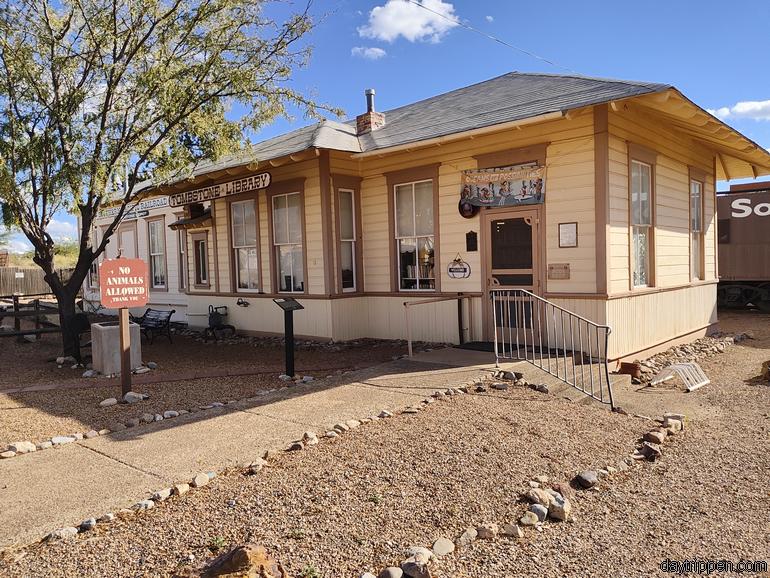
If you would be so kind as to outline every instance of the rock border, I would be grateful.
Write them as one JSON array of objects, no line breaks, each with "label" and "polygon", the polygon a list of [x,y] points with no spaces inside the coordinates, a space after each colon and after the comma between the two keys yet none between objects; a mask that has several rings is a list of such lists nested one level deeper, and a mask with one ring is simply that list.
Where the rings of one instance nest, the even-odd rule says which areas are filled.
[{"label": "rock border", "polygon": [[[502,522],[484,521],[473,527],[469,527],[454,540],[441,536],[430,547],[414,546],[408,549],[405,558],[399,566],[386,566],[375,578],[430,578],[430,566],[437,558],[454,554],[471,545],[475,540],[514,539],[518,540],[526,537],[525,528],[531,528],[542,533],[544,524],[549,520],[557,522],[573,522],[571,497],[575,493],[567,482],[552,483],[548,476],[538,474],[519,495],[529,505],[518,521],[507,520]],[[473,379],[460,386],[437,390],[419,402],[395,411],[383,409],[378,414],[337,423],[322,436],[326,443],[330,443],[354,429],[376,421],[417,414],[436,401],[447,401],[454,396],[507,390],[498,380],[507,380],[520,387],[527,387],[541,391],[536,385],[529,384],[520,373],[491,370],[484,376]],[[76,526],[68,526],[55,529],[44,536],[39,543],[46,543],[72,539],[101,525],[108,525],[118,517],[125,518],[143,513],[170,499],[177,499],[191,491],[204,487],[218,475],[214,471],[197,473],[192,479],[162,488],[127,508],[83,520]],[[661,435],[665,432],[664,441],[684,430],[686,417],[682,414],[668,413],[656,420],[661,424],[643,435],[632,455],[597,470],[586,470],[577,474],[571,484],[580,489],[598,491],[596,487],[602,480],[618,472],[626,471],[642,460],[653,461],[663,455],[659,444],[648,441],[651,435]],[[256,475],[282,454],[281,450],[266,450],[262,456],[244,466],[235,466],[244,475]],[[306,431],[301,438],[288,444],[282,452],[290,452],[306,450],[321,443],[321,439],[316,432]],[[214,403],[200,409],[212,409],[236,402],[232,401],[227,404]],[[257,397],[289,388],[285,387],[261,392]],[[374,574],[368,571],[362,574],[360,578],[374,578]]]}]

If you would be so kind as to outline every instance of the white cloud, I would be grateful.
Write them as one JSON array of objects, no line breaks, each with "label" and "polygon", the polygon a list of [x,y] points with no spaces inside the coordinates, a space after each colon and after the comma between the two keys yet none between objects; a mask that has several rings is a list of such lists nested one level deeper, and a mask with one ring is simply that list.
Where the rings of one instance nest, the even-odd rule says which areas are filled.
[{"label": "white cloud", "polygon": [[369,47],[360,46],[351,48],[351,55],[371,60],[377,60],[386,56],[387,55],[386,51],[380,48],[376,47]]},{"label": "white cloud", "polygon": [[52,219],[49,223],[47,230],[48,232],[54,240],[72,240],[77,238],[77,230],[75,222]]},{"label": "white cloud", "polygon": [[490,15],[486,15],[488,16],[485,16],[485,20],[488,22],[494,22],[494,17]]},{"label": "white cloud", "polygon": [[18,254],[27,252],[32,250],[32,246],[22,233],[16,233],[11,236],[8,242],[2,248],[7,250],[9,253]]},{"label": "white cloud", "polygon": [[770,121],[770,99],[763,101],[742,101],[737,103],[731,107],[721,107],[717,109],[707,109],[709,113],[721,119],[747,119],[760,121],[763,120]]},{"label": "white cloud", "polygon": [[459,25],[459,20],[454,12],[455,8],[452,3],[441,0],[416,0],[421,6],[406,0],[389,0],[382,6],[375,6],[369,14],[368,24],[358,28],[359,36],[390,42],[394,42],[400,35],[410,42],[425,41],[436,43],[453,28]]}]

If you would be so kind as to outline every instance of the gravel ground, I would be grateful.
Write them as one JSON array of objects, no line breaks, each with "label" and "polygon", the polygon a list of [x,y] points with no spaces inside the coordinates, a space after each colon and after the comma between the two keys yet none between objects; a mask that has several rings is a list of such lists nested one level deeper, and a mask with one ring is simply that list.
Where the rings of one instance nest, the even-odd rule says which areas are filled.
[{"label": "gravel ground", "polygon": [[[249,478],[236,471],[227,472],[203,489],[165,503],[140,516],[127,518],[79,536],[72,542],[35,546],[0,561],[0,572],[7,577],[26,576],[169,576],[192,554],[198,561],[212,555],[209,547],[255,541],[270,548],[293,576],[352,577],[401,560],[408,545],[430,546],[440,535],[455,539],[465,527],[487,521],[503,523],[517,519],[524,509],[518,495],[535,475],[545,474],[555,481],[565,481],[581,469],[615,463],[631,451],[637,438],[651,426],[644,420],[613,414],[592,406],[577,405],[516,388],[508,392],[456,397],[430,405],[420,414],[376,422],[302,452],[281,455],[274,465]],[[698,558],[770,560],[767,475],[770,470],[770,387],[757,381],[760,363],[770,358],[770,316],[729,316],[722,325],[754,330],[757,339],[729,348],[726,353],[703,364],[713,383],[696,392],[710,401],[710,411],[693,415],[685,431],[666,444],[660,461],[638,465],[601,483],[597,492],[574,491],[573,523],[546,523],[542,533],[530,529],[522,540],[479,541],[438,563],[433,575],[457,577],[558,576],[658,576],[661,560]]]},{"label": "gravel ground", "polygon": [[[194,338],[177,334],[171,343],[164,337],[157,337],[151,345],[142,338],[142,357],[145,362],[155,361],[159,367],[152,372],[152,376],[176,378],[181,374],[205,375],[220,370],[236,367],[243,371],[273,371],[281,373],[284,366],[284,354],[283,345],[270,338],[248,343],[200,342]],[[95,379],[82,379],[83,369],[72,369],[69,364],[59,369],[54,361],[61,353],[61,343],[59,334],[46,334],[36,343],[17,342],[15,338],[7,337],[0,339],[0,367],[14,369],[0,372],[0,390],[25,386],[52,384],[61,385],[94,383]],[[406,342],[362,339],[352,342],[333,344],[302,342],[298,344],[296,355],[296,367],[298,371],[359,368],[385,361],[407,352]]]},{"label": "gravel ground", "polygon": [[[194,379],[135,385],[133,390],[151,395],[150,399],[137,405],[118,405],[103,409],[97,404],[105,398],[120,396],[120,385],[105,385],[103,380],[70,377],[73,373],[82,374],[83,370],[58,369],[55,363],[44,361],[49,356],[41,353],[47,347],[54,356],[59,346],[53,343],[19,344],[10,339],[3,343],[11,346],[0,352],[0,366],[14,369],[2,372],[0,379],[16,387],[44,383],[68,384],[76,383],[88,386],[55,390],[3,393],[0,384],[0,448],[4,449],[7,443],[23,440],[38,442],[53,436],[106,428],[112,423],[138,417],[143,413],[162,413],[167,410],[177,410],[252,396],[257,391],[279,387],[284,384],[276,378],[283,370],[283,348],[274,345],[258,348],[246,344],[206,345],[178,335],[173,345],[156,343],[148,348],[160,368],[148,375],[159,379],[198,373],[203,375],[225,369],[260,372],[252,375]],[[296,364],[298,374],[308,374],[317,378],[374,365],[406,353],[406,347],[397,342],[363,340],[345,346],[331,356],[327,347],[297,351]],[[60,382],[56,379],[58,375],[66,375]]]}]

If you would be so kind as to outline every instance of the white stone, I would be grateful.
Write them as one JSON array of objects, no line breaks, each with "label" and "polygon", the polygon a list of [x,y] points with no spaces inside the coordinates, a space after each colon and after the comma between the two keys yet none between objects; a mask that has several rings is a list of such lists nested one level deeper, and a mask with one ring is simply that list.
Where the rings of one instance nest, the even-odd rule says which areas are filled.
[{"label": "white stone", "polygon": [[8,446],[8,450],[15,452],[18,454],[23,454],[37,451],[37,447],[32,442],[26,441],[20,441],[18,442],[13,442]]},{"label": "white stone", "polygon": [[108,398],[102,401],[99,405],[102,407],[107,407],[116,405],[118,402],[117,398],[112,397],[114,398]]},{"label": "white stone", "polygon": [[316,445],[320,442],[317,436],[314,432],[308,431],[303,434],[303,441],[305,445]]},{"label": "white stone", "polygon": [[90,430],[83,435],[87,439],[92,439],[98,437],[99,437],[100,433],[94,430]]},{"label": "white stone", "polygon": [[39,442],[36,446],[38,450],[43,450],[51,448],[53,445],[51,441],[45,440],[47,441]]},{"label": "white stone", "polygon": [[492,539],[496,538],[499,533],[499,525],[492,523],[486,523],[477,527],[477,532],[478,538],[483,539]]},{"label": "white stone", "polygon": [[155,422],[163,421],[164,419],[164,417],[160,414],[155,414],[154,419]]},{"label": "white stone", "polygon": [[46,539],[50,541],[63,540],[71,539],[75,537],[78,533],[78,529],[74,527],[66,527],[55,530],[48,535]]},{"label": "white stone", "polygon": [[447,555],[455,551],[455,544],[450,540],[446,538],[442,537],[434,542],[432,549],[434,554],[439,557]]},{"label": "white stone", "polygon": [[210,480],[208,474],[204,473],[199,473],[194,477],[192,481],[191,486],[196,488],[204,486],[208,484]]},{"label": "white stone", "polygon": [[153,500],[157,502],[162,502],[168,499],[172,494],[172,488],[165,488],[155,492],[152,497]]},{"label": "white stone", "polygon": [[466,546],[472,542],[478,537],[478,531],[474,528],[467,528],[463,533],[457,540],[457,546]]},{"label": "white stone", "polygon": [[106,513],[98,519],[99,524],[100,523],[107,523],[111,522],[115,520],[115,514],[111,513]]},{"label": "white stone", "polygon": [[168,410],[170,411],[165,411],[163,414],[164,419],[174,418],[179,416],[179,412],[172,410]]},{"label": "white stone", "polygon": [[388,410],[383,410],[379,413],[378,417],[381,418],[388,418],[393,416],[393,413]]},{"label": "white stone", "polygon": [[79,526],[81,531],[87,531],[91,530],[96,526],[97,522],[98,521],[94,518],[90,518],[81,522],[80,526]]},{"label": "white stone", "polygon": [[84,438],[84,434],[82,433],[74,433],[70,435],[72,436],[71,437],[75,438],[75,440],[81,440]]},{"label": "white stone", "polygon": [[190,485],[186,483],[182,483],[173,485],[173,494],[176,495],[181,496],[187,493],[190,489]]},{"label": "white stone", "polygon": [[147,373],[151,371],[150,368],[142,366],[139,367],[134,370],[135,375],[136,374],[142,374]]},{"label": "white stone", "polygon": [[548,508],[548,514],[551,518],[562,521],[568,520],[571,512],[571,504],[568,499],[563,497],[559,498],[554,498]]},{"label": "white stone", "polygon": [[148,510],[154,508],[155,504],[152,500],[148,499],[136,503],[132,508],[133,510],[138,511],[143,511]]},{"label": "white stone", "polygon": [[68,436],[56,436],[50,439],[53,445],[62,445],[70,443],[76,441],[74,437]]},{"label": "white stone", "polygon": [[126,403],[133,404],[143,400],[144,398],[143,394],[131,391],[128,391],[123,397],[123,399]]},{"label": "white stone", "polygon": [[0,459],[8,459],[16,456],[16,452],[14,452],[9,450],[0,453]]}]

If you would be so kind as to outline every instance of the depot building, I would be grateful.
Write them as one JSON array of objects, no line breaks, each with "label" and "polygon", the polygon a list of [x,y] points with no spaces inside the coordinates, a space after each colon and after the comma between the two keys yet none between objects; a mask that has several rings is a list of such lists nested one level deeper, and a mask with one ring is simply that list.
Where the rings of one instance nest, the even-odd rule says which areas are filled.
[{"label": "depot building", "polygon": [[[524,288],[572,312],[611,328],[610,359],[641,357],[675,343],[701,337],[716,326],[716,181],[770,174],[770,153],[718,120],[669,85],[555,75],[512,73],[382,113],[375,110],[373,90],[367,93],[367,111],[348,123],[326,120],[255,145],[248,153],[198,167],[189,179],[152,188],[123,221],[105,256],[138,256],[149,262],[151,307],[176,309],[175,319],[200,327],[206,326],[209,305],[228,307],[228,321],[244,334],[281,334],[284,316],[272,299],[292,295],[305,306],[293,316],[297,335],[324,340],[347,340],[365,337],[404,339],[407,314],[413,339],[441,342],[491,341],[494,331],[488,291],[499,288]],[[87,300],[98,301],[98,276],[95,270],[84,287]],[[108,211],[96,221],[96,234],[111,221]]]}]

